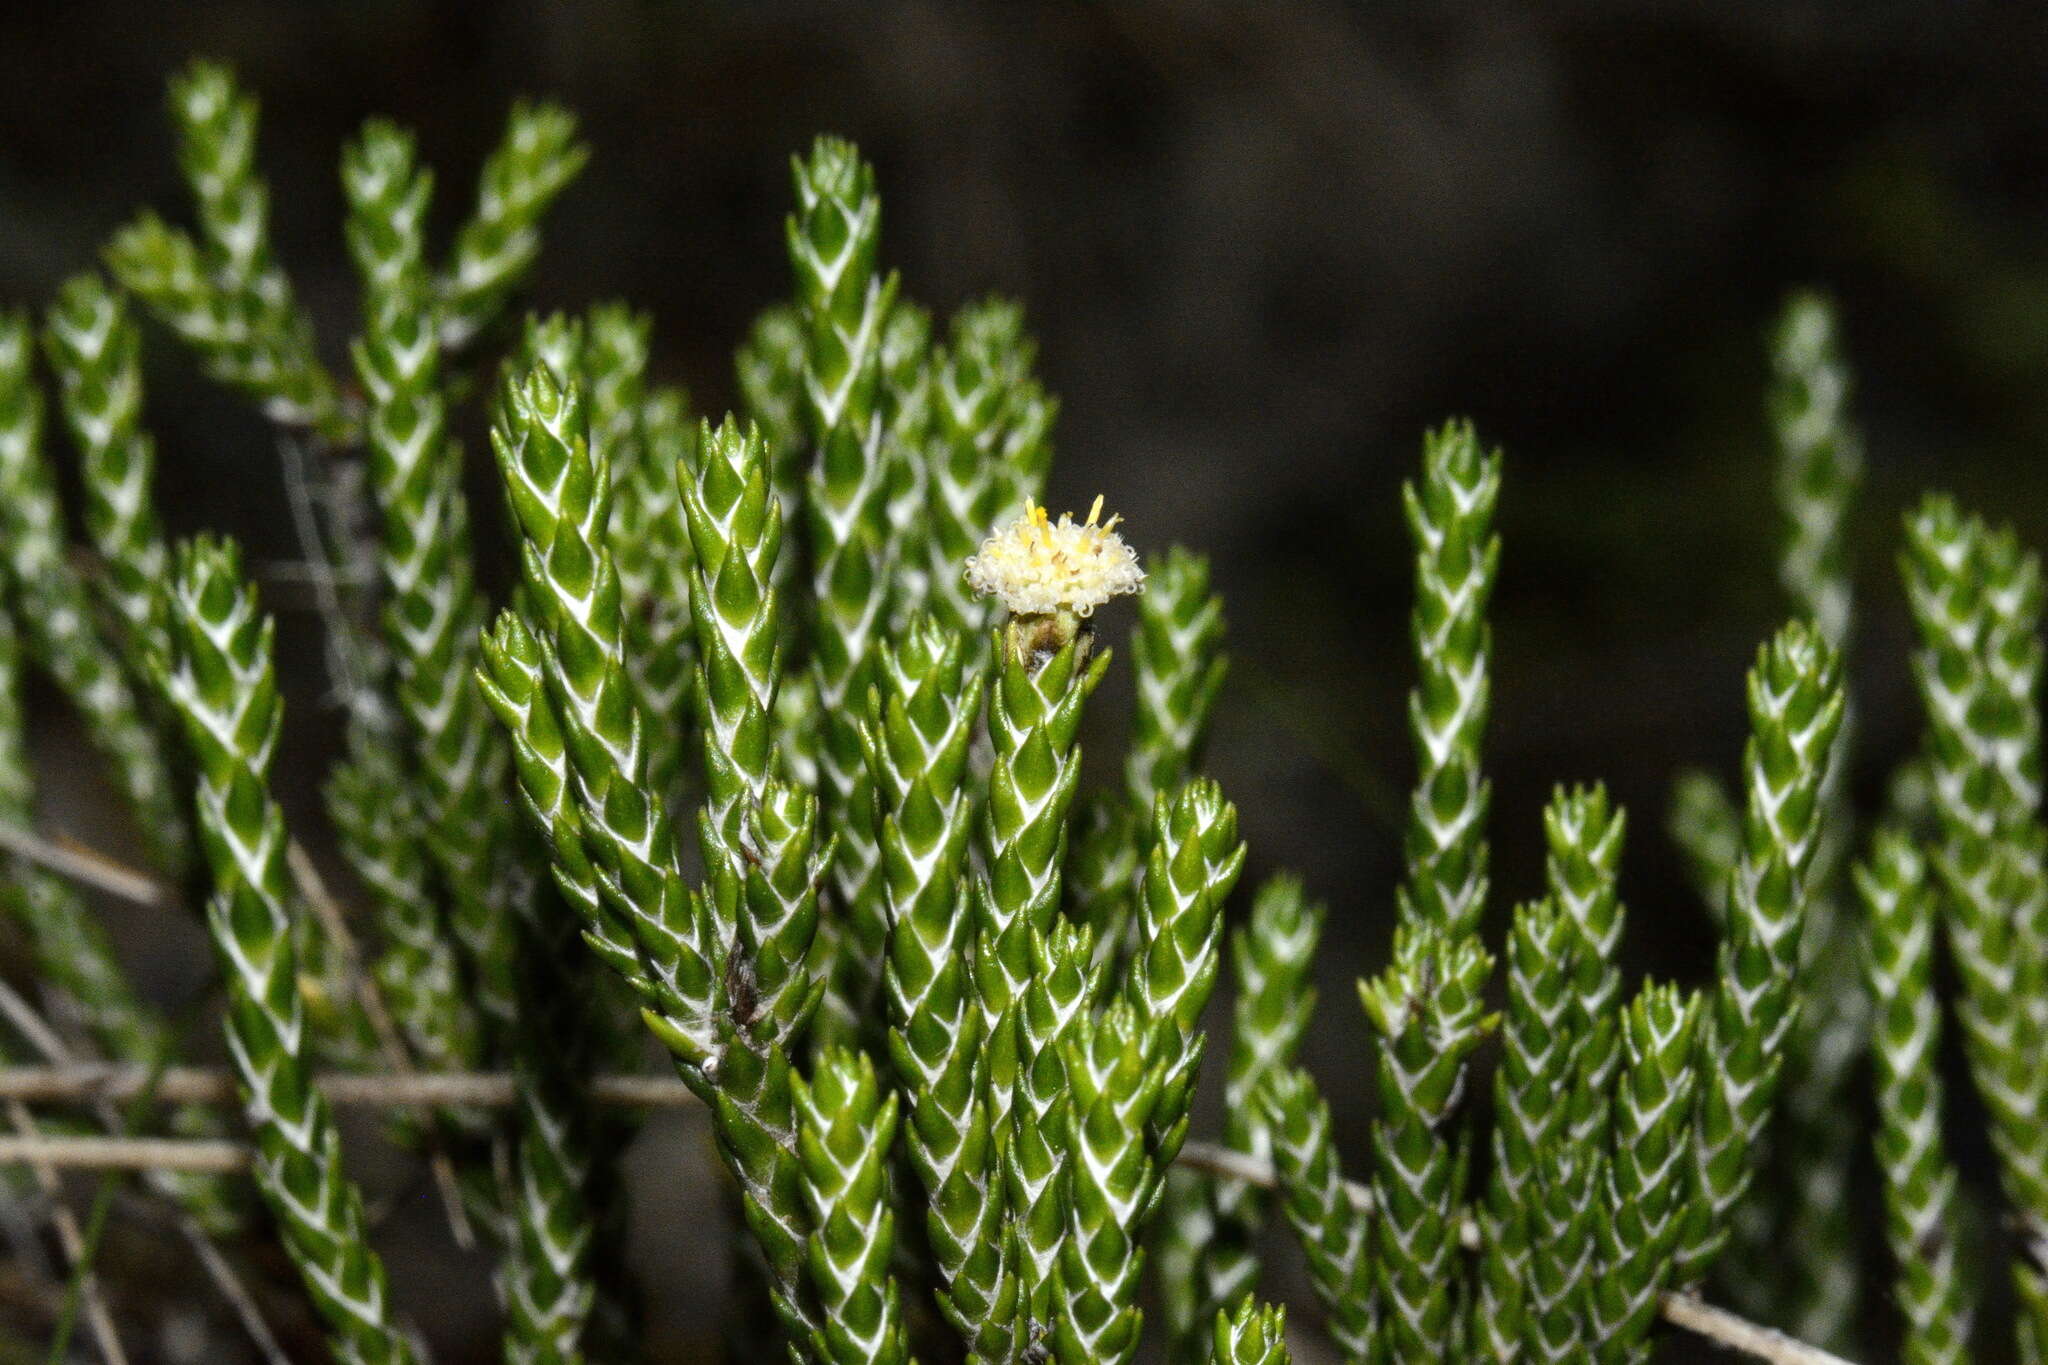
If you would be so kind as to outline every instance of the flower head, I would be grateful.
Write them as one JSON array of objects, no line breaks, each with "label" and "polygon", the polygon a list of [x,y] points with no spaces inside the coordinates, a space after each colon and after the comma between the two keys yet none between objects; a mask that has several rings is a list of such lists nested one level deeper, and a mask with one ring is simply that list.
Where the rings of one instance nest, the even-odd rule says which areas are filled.
[{"label": "flower head", "polygon": [[1142,591],[1145,575],[1134,552],[1115,531],[1119,516],[1098,524],[1103,501],[1098,495],[1084,523],[1076,525],[1068,512],[1053,523],[1044,507],[1028,500],[1024,514],[986,539],[965,567],[965,577],[978,594],[998,596],[1012,615],[1048,615],[1065,610],[1083,618],[1114,596]]}]

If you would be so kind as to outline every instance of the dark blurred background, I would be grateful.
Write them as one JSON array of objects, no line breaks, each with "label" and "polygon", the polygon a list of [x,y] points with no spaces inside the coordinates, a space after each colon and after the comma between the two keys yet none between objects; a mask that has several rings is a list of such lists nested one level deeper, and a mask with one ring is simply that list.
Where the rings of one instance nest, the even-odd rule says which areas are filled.
[{"label": "dark blurred background", "polygon": [[[657,366],[715,411],[733,401],[730,350],[755,312],[790,290],[781,244],[789,156],[819,130],[849,134],[879,166],[887,262],[938,312],[992,290],[1026,300],[1062,410],[1052,504],[1082,506],[1099,490],[1143,549],[1180,541],[1208,551],[1229,601],[1234,666],[1208,764],[1242,807],[1254,878],[1289,865],[1332,905],[1322,1015],[1309,1047],[1359,1151],[1367,1037],[1348,982],[1379,963],[1391,918],[1405,775],[1409,551],[1397,500],[1428,423],[1466,413],[1507,453],[1491,750],[1498,905],[1539,886],[1541,802],[1552,783],[1602,776],[1630,811],[1631,966],[1693,981],[1708,971],[1711,936],[1661,827],[1672,774],[1686,764],[1732,772],[1742,736],[1741,670],[1780,616],[1762,337],[1788,287],[1815,283],[1839,298],[1870,458],[1859,514],[1858,791],[1869,805],[1916,732],[1893,559],[1900,508],[1923,487],[1945,485],[2041,541],[2048,391],[2048,10],[1983,4],[1553,3],[1380,4],[718,5],[247,4],[10,6],[0,49],[0,302],[38,305],[142,204],[186,216],[162,103],[163,77],[193,54],[229,59],[264,102],[260,161],[273,186],[276,240],[336,364],[354,315],[335,158],[368,114],[415,126],[452,223],[514,94],[550,94],[580,112],[594,160],[552,219],[530,302],[550,308],[622,295],[657,316]],[[268,560],[294,557],[270,434],[152,331],[150,416],[163,446],[162,492],[174,529],[228,529]],[[711,1352],[723,1270],[689,1226],[713,1201],[697,1125],[677,1118],[636,1149],[636,1235],[662,1360]],[[387,1235],[402,1300],[451,1362],[489,1358],[485,1262],[453,1253],[418,1187],[371,1136],[354,1148],[399,1200]],[[322,704],[311,616],[290,614],[293,774],[317,771],[338,718]],[[110,909],[155,987],[175,999],[205,973],[197,933]],[[91,833],[101,815],[89,764],[46,763],[54,822]],[[1123,692],[1096,706],[1100,753],[1121,733]],[[43,749],[60,760],[78,747],[49,706]],[[311,777],[291,778],[298,814],[316,819]]]}]

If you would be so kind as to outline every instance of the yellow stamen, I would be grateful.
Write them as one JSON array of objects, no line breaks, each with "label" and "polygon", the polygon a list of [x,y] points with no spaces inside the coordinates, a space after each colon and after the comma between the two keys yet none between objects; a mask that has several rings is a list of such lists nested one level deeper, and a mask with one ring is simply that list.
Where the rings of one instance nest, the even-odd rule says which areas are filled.
[{"label": "yellow stamen", "polygon": [[1112,596],[1142,591],[1144,576],[1134,553],[1115,532],[1120,516],[1102,522],[1103,497],[1097,496],[1084,523],[1076,525],[1068,512],[1054,522],[1045,507],[1030,499],[1017,519],[988,538],[966,566],[966,578],[979,593],[999,596],[1014,615],[1040,615],[1065,610],[1084,617]]}]

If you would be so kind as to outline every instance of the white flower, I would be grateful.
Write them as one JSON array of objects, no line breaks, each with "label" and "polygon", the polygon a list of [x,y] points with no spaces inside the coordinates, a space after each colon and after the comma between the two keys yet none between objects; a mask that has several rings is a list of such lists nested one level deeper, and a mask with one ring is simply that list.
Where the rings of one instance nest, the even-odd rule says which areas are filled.
[{"label": "white flower", "polygon": [[1064,609],[1084,618],[1112,596],[1142,592],[1145,575],[1134,552],[1115,531],[1119,516],[1098,525],[1103,499],[1098,495],[1084,523],[1077,525],[1066,512],[1053,524],[1044,508],[1028,500],[1024,514],[986,539],[965,566],[965,578],[978,594],[998,596],[1012,615],[1048,615]]}]

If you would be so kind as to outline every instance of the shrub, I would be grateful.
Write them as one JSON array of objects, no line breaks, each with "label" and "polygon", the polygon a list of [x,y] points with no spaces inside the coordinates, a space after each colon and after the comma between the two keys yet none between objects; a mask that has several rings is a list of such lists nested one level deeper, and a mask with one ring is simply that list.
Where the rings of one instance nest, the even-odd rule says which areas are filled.
[{"label": "shrub", "polygon": [[[425,241],[431,180],[405,131],[373,120],[341,162],[363,306],[348,379],[332,371],[270,243],[252,100],[205,63],[171,86],[196,232],[144,215],[50,306],[42,346],[83,495],[84,557],[67,546],[28,318],[0,321],[0,540],[6,547],[0,766],[12,905],[49,998],[77,1028],[47,1047],[119,1062],[130,1093],[188,1097],[159,1117],[56,1084],[16,1160],[116,1160],[78,1126],[165,1125],[149,1180],[207,1246],[281,1245],[342,1360],[416,1361],[343,1158],[328,1091],[390,1099],[389,1137],[432,1158],[450,1206],[494,1245],[508,1359],[630,1359],[634,1304],[618,1269],[619,1153],[636,1128],[621,1080],[650,1032],[709,1117],[743,1215],[734,1229],[793,1360],[1123,1362],[1139,1353],[1147,1267],[1157,1284],[1149,1338],[1174,1361],[1285,1362],[1282,1313],[1259,1303],[1262,1231],[1277,1213],[1299,1240],[1328,1335],[1353,1360],[1636,1361],[1674,1327],[1780,1359],[1824,1359],[1696,1299],[1733,1239],[1774,1239],[1788,1261],[1757,1309],[1832,1345],[1854,1320],[1843,1190],[1855,1132],[1839,1115],[1870,1045],[1889,1245],[1909,1360],[1962,1360],[1976,1291],[1960,1270],[1937,1052],[1936,927],[1958,968],[1954,1012],[2017,1224],[2018,1337],[2029,1360],[2048,1345],[2048,907],[2040,810],[2040,568],[2011,536],[1933,497],[1908,518],[1903,559],[1928,742],[1881,825],[1860,836],[1843,792],[1850,596],[1843,533],[1861,468],[1827,304],[1795,296],[1774,343],[1785,584],[1794,616],[1755,656],[1739,794],[1686,777],[1672,819],[1721,927],[1715,970],[1702,986],[1622,982],[1621,812],[1598,785],[1558,790],[1544,813],[1546,883],[1488,947],[1490,623],[1503,459],[1461,421],[1430,432],[1404,502],[1415,555],[1413,785],[1390,961],[1360,987],[1377,1118],[1350,1180],[1317,1081],[1297,1066],[1324,912],[1291,876],[1270,879],[1226,928],[1245,853],[1233,804],[1201,771],[1202,740],[1225,677],[1223,610],[1202,557],[1177,548],[1141,561],[1098,504],[1080,523],[1040,507],[1054,415],[1017,305],[973,302],[940,328],[882,267],[876,176],[851,145],[825,137],[793,163],[792,300],[763,314],[737,354],[745,411],[712,422],[648,373],[651,320],[620,304],[543,318],[514,311],[548,209],[585,160],[570,115],[519,105],[444,260]],[[272,789],[283,711],[269,622],[234,544],[207,534],[171,545],[155,512],[138,311],[276,421],[318,490],[304,505],[347,743],[323,793],[368,916],[352,924],[311,873]],[[154,877],[205,885],[242,1122],[196,1100],[205,1077],[167,1073],[176,1033],[134,987],[67,875],[94,873],[35,839],[16,676],[33,663],[69,696],[139,819]],[[454,429],[469,397],[484,408],[519,565],[506,602],[485,594]],[[1111,660],[1096,615],[1133,609],[1131,742],[1107,783],[1081,788],[1080,718]],[[1224,1131],[1190,1141],[1190,1106],[1226,961],[1233,997],[1222,1053]],[[240,1134],[261,1209],[242,1199]]]}]

